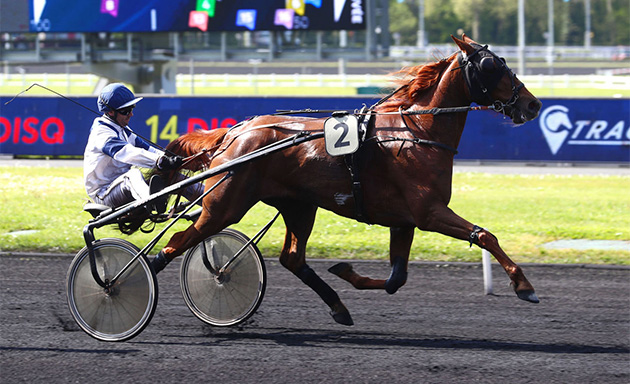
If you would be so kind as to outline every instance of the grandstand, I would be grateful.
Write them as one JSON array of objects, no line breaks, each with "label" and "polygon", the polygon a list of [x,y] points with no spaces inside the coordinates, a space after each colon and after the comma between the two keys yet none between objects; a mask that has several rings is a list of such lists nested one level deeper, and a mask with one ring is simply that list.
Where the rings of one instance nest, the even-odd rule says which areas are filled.
[{"label": "grandstand", "polygon": [[[179,89],[201,89],[209,83],[234,85],[240,82],[256,82],[255,87],[287,83],[338,84],[335,86],[360,88],[364,91],[375,91],[384,85],[378,77],[402,67],[428,62],[454,51],[453,44],[423,44],[419,46],[390,45],[388,4],[386,0],[347,1],[346,10],[350,16],[356,11],[365,12],[364,24],[353,30],[342,30],[335,26],[319,30],[308,28],[290,31],[249,29],[235,30],[194,30],[167,31],[159,29],[153,32],[114,30],[99,32],[58,31],[46,25],[42,15],[38,22],[40,32],[32,32],[33,17],[29,13],[29,5],[47,3],[36,0],[23,2],[0,0],[0,59],[3,65],[0,82],[5,85],[25,80],[27,75],[44,74],[52,80],[57,73],[68,77],[77,74],[97,76],[95,87],[109,81],[123,81],[133,86],[136,92],[176,94]],[[492,46],[493,51],[506,58],[518,75],[599,75],[580,82],[604,83],[613,76],[627,75],[630,46],[591,46],[587,47],[565,46],[526,46],[523,53],[527,61],[520,69],[519,48],[515,46]],[[554,78],[550,83],[563,84],[563,78]],[[308,4],[322,4],[312,0]],[[621,88],[628,84],[621,80]],[[537,82],[548,82],[537,77]],[[362,8],[354,8],[358,3]],[[609,80],[616,84],[619,80]]]}]

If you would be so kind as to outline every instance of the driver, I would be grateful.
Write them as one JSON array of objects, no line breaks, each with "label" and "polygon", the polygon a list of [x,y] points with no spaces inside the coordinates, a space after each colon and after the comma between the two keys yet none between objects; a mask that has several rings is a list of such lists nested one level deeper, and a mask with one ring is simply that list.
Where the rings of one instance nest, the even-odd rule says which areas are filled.
[{"label": "driver", "polygon": [[[112,83],[103,88],[97,100],[98,110],[104,114],[93,121],[84,155],[84,180],[87,193],[93,202],[113,207],[118,207],[135,200],[144,199],[163,188],[163,182],[157,175],[152,178],[150,188],[139,168],[157,168],[163,171],[178,169],[183,163],[182,157],[167,155],[136,135],[127,125],[133,115],[133,110],[142,97],[136,97],[125,85],[118,83]],[[161,214],[166,208],[166,197],[155,203],[155,209]],[[183,195],[199,195],[203,190],[201,184],[186,189],[201,189],[201,191],[188,191]]]}]

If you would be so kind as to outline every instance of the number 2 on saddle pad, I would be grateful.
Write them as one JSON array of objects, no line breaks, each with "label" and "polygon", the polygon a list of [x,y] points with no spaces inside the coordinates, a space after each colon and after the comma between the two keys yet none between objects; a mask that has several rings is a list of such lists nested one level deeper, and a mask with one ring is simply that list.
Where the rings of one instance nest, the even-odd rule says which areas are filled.
[{"label": "number 2 on saddle pad", "polygon": [[327,119],[324,124],[324,132],[326,148],[327,153],[332,156],[338,156],[351,154],[357,151],[360,143],[359,136],[359,129],[358,118],[354,115],[345,114],[343,115],[336,115]]}]

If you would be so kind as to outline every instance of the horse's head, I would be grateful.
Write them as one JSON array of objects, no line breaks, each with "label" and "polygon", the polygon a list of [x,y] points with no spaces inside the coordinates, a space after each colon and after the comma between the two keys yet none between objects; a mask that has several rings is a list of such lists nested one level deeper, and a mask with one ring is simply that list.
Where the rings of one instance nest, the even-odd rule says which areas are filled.
[{"label": "horse's head", "polygon": [[499,57],[485,46],[480,45],[464,35],[462,40],[451,36],[461,51],[458,56],[459,65],[461,69],[469,91],[471,100],[480,105],[493,105],[496,110],[511,118],[515,124],[522,124],[537,117],[542,105],[540,101],[526,89],[524,85],[508,67],[504,59]]}]

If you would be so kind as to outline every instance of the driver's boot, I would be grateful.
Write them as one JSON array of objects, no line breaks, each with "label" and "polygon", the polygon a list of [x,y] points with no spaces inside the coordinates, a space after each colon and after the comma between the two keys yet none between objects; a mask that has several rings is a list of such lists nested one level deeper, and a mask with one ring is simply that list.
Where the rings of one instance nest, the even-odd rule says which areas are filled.
[{"label": "driver's boot", "polygon": [[[165,212],[167,207],[168,196],[165,195],[155,199],[148,204],[149,209],[158,213],[161,214]],[[149,190],[151,195],[152,195],[164,189],[165,185],[164,181],[160,175],[153,175],[149,182]]]}]

